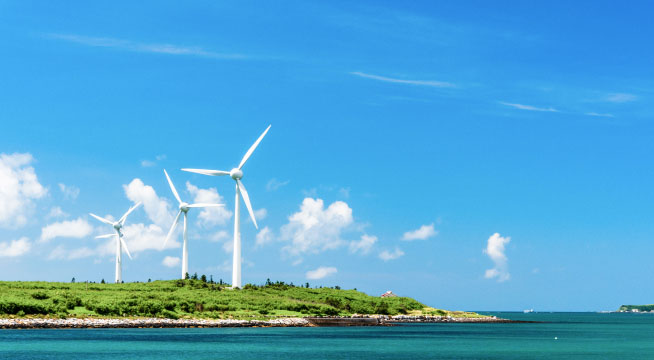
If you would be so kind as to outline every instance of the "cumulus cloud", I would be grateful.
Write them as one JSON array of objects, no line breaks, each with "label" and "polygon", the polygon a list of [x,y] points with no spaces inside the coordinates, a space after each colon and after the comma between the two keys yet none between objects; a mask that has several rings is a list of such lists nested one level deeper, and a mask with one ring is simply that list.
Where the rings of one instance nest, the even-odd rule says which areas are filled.
[{"label": "cumulus cloud", "polygon": [[179,257],[175,257],[167,256],[163,259],[162,263],[164,266],[169,267],[175,267],[179,265],[181,260]]},{"label": "cumulus cloud", "polygon": [[434,228],[434,223],[427,225],[422,225],[418,230],[409,231],[404,233],[402,239],[403,241],[424,240],[437,235],[438,233]]},{"label": "cumulus cloud", "polygon": [[60,206],[54,206],[56,207],[52,207],[46,217],[46,218],[50,219],[55,218],[65,218],[69,216],[69,214],[63,211]]},{"label": "cumulus cloud", "polygon": [[164,154],[160,154],[162,155],[157,155],[155,158],[155,160],[147,160],[149,159],[143,160],[141,162],[141,166],[144,167],[154,167],[158,162],[166,159],[166,155]]},{"label": "cumulus cloud", "polygon": [[58,186],[60,190],[66,199],[75,200],[79,196],[80,190],[79,188],[71,185],[66,185],[62,183],[59,183]]},{"label": "cumulus cloud", "polygon": [[267,209],[263,208],[256,210],[254,210],[254,215],[257,221],[258,220],[262,220],[266,218],[267,216]]},{"label": "cumulus cloud", "polygon": [[147,216],[154,223],[161,227],[170,226],[174,219],[170,203],[165,199],[159,197],[153,187],[148,185],[145,185],[141,179],[135,178],[127,185],[123,185],[125,193],[128,199],[135,203],[141,201]]},{"label": "cumulus cloud", "polygon": [[88,247],[84,247],[71,249],[67,249],[60,245],[53,249],[50,253],[48,257],[49,260],[72,260],[96,255],[97,251]]},{"label": "cumulus cloud", "polygon": [[401,249],[397,248],[394,248],[396,249],[392,252],[391,252],[387,250],[381,251],[378,257],[384,261],[387,261],[394,260],[404,255],[404,253]]},{"label": "cumulus cloud", "polygon": [[22,237],[22,238],[8,242],[0,242],[0,257],[17,257],[23,255],[28,252],[31,248],[31,243],[27,237]]},{"label": "cumulus cloud", "polygon": [[257,233],[256,238],[255,247],[260,247],[265,245],[273,241],[273,236],[272,232],[268,226],[266,226]]},{"label": "cumulus cloud", "polygon": [[359,241],[352,241],[349,245],[349,249],[350,253],[355,253],[368,254],[375,243],[377,242],[378,238],[375,236],[364,234]]},{"label": "cumulus cloud", "polygon": [[[142,223],[138,223],[125,226],[122,231],[124,235],[124,239],[132,256],[141,252],[148,250],[160,251],[165,249],[180,248],[180,242],[174,237],[170,238],[165,248],[162,248],[167,231],[155,224],[151,224],[147,225]],[[110,238],[97,248],[96,253],[99,255],[114,255],[116,249],[115,238]]]},{"label": "cumulus cloud", "polygon": [[320,267],[316,269],[306,272],[306,278],[310,280],[316,280],[321,279],[334,274],[337,273],[337,268],[333,267]]},{"label": "cumulus cloud", "polygon": [[86,219],[79,218],[75,220],[56,222],[43,227],[41,233],[40,242],[47,242],[57,237],[72,238],[82,238],[92,234],[93,228]]},{"label": "cumulus cloud", "polygon": [[[198,217],[198,222],[205,227],[210,227],[218,225],[226,225],[229,220],[230,220],[233,213],[229,210],[225,207],[211,207],[203,208]],[[193,203],[212,203],[219,204],[224,203],[223,197],[218,192],[216,188],[202,189],[186,181],[186,186],[188,191],[193,197]]]},{"label": "cumulus cloud", "polygon": [[490,279],[496,278],[499,283],[510,279],[510,275],[508,269],[508,259],[505,254],[505,245],[510,242],[510,237],[502,237],[499,233],[495,233],[490,236],[487,242],[487,246],[484,251],[494,263],[494,267],[485,271],[485,278]]},{"label": "cumulus cloud", "polygon": [[230,235],[227,231],[223,230],[220,230],[215,233],[209,237],[209,241],[214,242],[222,242],[230,239]]},{"label": "cumulus cloud", "polygon": [[275,191],[282,187],[287,185],[290,181],[289,180],[283,181],[278,180],[275,178],[271,178],[266,185],[266,190],[269,191]]},{"label": "cumulus cloud", "polygon": [[301,204],[300,211],[293,214],[288,218],[289,222],[282,226],[280,239],[291,243],[283,248],[283,251],[294,256],[298,256],[304,254],[315,254],[326,250],[335,249],[341,246],[345,243],[341,238],[341,232],[347,227],[353,223],[352,210],[347,203],[341,201],[337,201],[324,208],[324,203],[322,199],[305,198]]},{"label": "cumulus cloud", "polygon": [[32,155],[28,153],[22,153],[6,154],[2,153],[0,156],[0,205],[0,227],[9,228],[17,228],[23,226],[27,223],[28,216],[32,213],[34,205],[34,200],[44,197],[47,193],[47,189],[40,184],[34,170],[30,165],[33,161]]}]

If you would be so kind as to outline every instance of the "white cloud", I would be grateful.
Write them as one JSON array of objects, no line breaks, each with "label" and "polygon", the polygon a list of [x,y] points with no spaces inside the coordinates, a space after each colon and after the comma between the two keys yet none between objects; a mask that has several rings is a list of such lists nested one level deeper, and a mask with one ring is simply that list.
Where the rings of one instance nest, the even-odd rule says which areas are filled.
[{"label": "white cloud", "polygon": [[152,186],[145,185],[141,179],[135,178],[127,185],[123,185],[125,193],[128,199],[135,203],[141,201],[148,218],[153,222],[161,227],[171,226],[174,219],[173,215],[171,211],[171,206],[167,200],[158,196]]},{"label": "white cloud", "polygon": [[258,220],[262,220],[266,218],[267,216],[267,209],[263,208],[256,210],[254,210],[254,215],[257,221]]},{"label": "white cloud", "polygon": [[505,245],[510,242],[510,237],[501,237],[499,233],[495,233],[490,236],[487,242],[487,246],[484,251],[494,263],[495,267],[485,271],[485,278],[489,279],[496,278],[499,283],[510,279],[510,275],[508,269],[508,260],[505,254]]},{"label": "white cloud", "polygon": [[233,241],[225,241],[222,246],[224,252],[230,254],[233,252],[234,246]]},{"label": "white cloud", "polygon": [[448,82],[428,80],[407,80],[387,77],[359,72],[351,72],[350,74],[361,77],[385,82],[405,84],[412,85],[424,86],[444,88],[445,87],[455,87],[455,85]]},{"label": "white cloud", "polygon": [[155,158],[155,160],[147,160],[149,159],[143,160],[141,162],[141,166],[144,167],[153,167],[159,162],[166,159],[166,155],[164,154],[160,154],[162,155],[157,155]]},{"label": "white cloud", "polygon": [[28,252],[31,248],[31,243],[27,237],[23,237],[17,240],[13,240],[10,242],[0,242],[0,257],[15,257],[23,255]]},{"label": "white cloud", "polygon": [[93,228],[86,219],[80,218],[74,220],[58,222],[43,227],[41,233],[40,242],[47,242],[57,237],[72,238],[82,238],[92,234]]},{"label": "white cloud", "polygon": [[377,242],[378,238],[375,236],[364,234],[359,241],[354,241],[350,242],[349,249],[350,253],[355,253],[359,252],[364,255],[369,253],[374,244]]},{"label": "white cloud", "polygon": [[69,214],[63,211],[60,206],[54,206],[56,207],[52,207],[50,211],[46,216],[47,219],[58,218],[65,218],[69,216]]},{"label": "white cloud", "polygon": [[560,111],[551,107],[545,108],[537,107],[529,105],[520,104],[516,103],[500,102],[501,104],[518,109],[523,110],[533,111],[546,112],[558,112]]},{"label": "white cloud", "polygon": [[403,241],[424,240],[437,235],[438,233],[434,228],[434,223],[427,225],[422,225],[418,230],[409,231],[404,233],[402,239]]},{"label": "white cloud", "polygon": [[307,253],[318,253],[325,250],[335,249],[341,246],[345,243],[341,238],[341,232],[347,227],[353,223],[352,210],[345,202],[339,201],[334,202],[325,209],[323,199],[304,198],[299,211],[289,216],[289,220],[288,224],[282,225],[280,239],[292,242],[282,249],[291,255],[297,256]]},{"label": "white cloud", "polygon": [[169,267],[174,267],[178,266],[181,260],[179,257],[175,257],[167,256],[163,259],[162,263],[164,266]]},{"label": "white cloud", "polygon": [[[150,250],[161,251],[165,249],[180,248],[180,242],[174,237],[170,238],[165,248],[162,248],[167,231],[155,224],[146,225],[142,223],[138,223],[129,225],[123,228],[124,239],[132,256],[146,250]],[[99,246],[96,252],[99,255],[114,255],[116,249],[115,238],[110,238]]]},{"label": "white cloud", "polygon": [[0,205],[0,227],[9,228],[17,228],[26,224],[29,216],[32,213],[34,205],[33,200],[39,199],[43,197],[47,194],[47,189],[42,186],[38,180],[33,167],[29,166],[33,161],[32,155],[28,153],[16,153],[8,155],[4,153],[0,155]]},{"label": "white cloud", "polygon": [[230,239],[230,234],[226,231],[224,230],[220,230],[209,237],[209,241],[214,242],[222,242],[227,240]]},{"label": "white cloud", "polygon": [[[198,214],[199,223],[207,227],[219,225],[225,225],[230,219],[233,213],[225,207],[213,207],[203,208],[199,215]],[[203,189],[191,184],[190,182],[186,182],[187,191],[194,197],[193,202],[196,203],[212,203],[219,204],[224,203],[223,197],[218,192],[215,188]]]},{"label": "white cloud", "polygon": [[310,280],[316,280],[321,279],[334,274],[337,273],[337,268],[333,267],[320,267],[316,269],[306,272],[306,278]]},{"label": "white cloud", "polygon": [[618,103],[622,103],[634,101],[638,99],[639,98],[635,95],[626,93],[613,93],[605,97],[605,100],[609,102]]},{"label": "white cloud", "polygon": [[202,57],[218,59],[244,59],[248,57],[241,54],[236,54],[220,53],[207,50],[200,47],[190,47],[171,44],[163,44],[143,43],[107,37],[94,37],[70,34],[47,34],[46,36],[50,38],[81,44],[87,46],[113,48],[127,51],[173,55],[181,55]]},{"label": "white cloud", "polygon": [[268,226],[266,226],[257,233],[256,238],[255,247],[260,247],[265,245],[273,241],[273,236],[272,232]]},{"label": "white cloud", "polygon": [[607,117],[611,118],[616,117],[612,114],[608,113],[603,113],[589,112],[584,114],[588,116],[601,117]]},{"label": "white cloud", "polygon": [[96,255],[97,251],[93,249],[87,247],[83,247],[74,249],[67,249],[60,245],[51,251],[48,257],[49,260],[61,259],[72,260],[86,257],[90,257]]},{"label": "white cloud", "polygon": [[394,260],[404,255],[404,252],[400,249],[399,248],[395,248],[394,252],[390,252],[387,250],[381,251],[378,257],[384,261],[387,261]]},{"label": "white cloud", "polygon": [[71,185],[66,185],[62,183],[59,183],[58,186],[60,190],[66,199],[75,200],[79,196],[80,190],[79,188]]},{"label": "white cloud", "polygon": [[269,191],[274,191],[279,189],[280,188],[289,184],[290,180],[282,181],[277,180],[276,178],[271,178],[266,185],[266,190]]}]

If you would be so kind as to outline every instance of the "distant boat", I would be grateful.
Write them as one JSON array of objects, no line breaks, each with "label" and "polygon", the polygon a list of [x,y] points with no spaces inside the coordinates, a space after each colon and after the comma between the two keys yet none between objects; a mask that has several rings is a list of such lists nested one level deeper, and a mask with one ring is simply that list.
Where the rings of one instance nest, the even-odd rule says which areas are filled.
[{"label": "distant boat", "polygon": [[533,308],[531,309],[523,310],[523,313],[532,313],[534,312]]}]

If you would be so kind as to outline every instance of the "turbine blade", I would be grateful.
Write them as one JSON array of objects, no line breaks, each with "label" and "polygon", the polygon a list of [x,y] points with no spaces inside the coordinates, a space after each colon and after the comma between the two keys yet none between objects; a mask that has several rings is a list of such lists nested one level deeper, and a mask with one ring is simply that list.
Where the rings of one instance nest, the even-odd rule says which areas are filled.
[{"label": "turbine blade", "polygon": [[227,171],[215,170],[195,169],[183,168],[182,171],[191,172],[205,175],[214,176],[221,176],[227,175],[231,174]]},{"label": "turbine blade", "polygon": [[124,240],[122,236],[119,236],[120,240],[120,241],[122,244],[126,253],[130,259],[131,261],[132,259],[132,258],[125,241]]},{"label": "turbine blade", "polygon": [[96,239],[105,238],[109,238],[117,235],[115,234],[106,234],[104,235],[100,235],[95,237]]},{"label": "turbine blade", "polygon": [[226,205],[224,204],[218,204],[200,203],[194,203],[196,204],[192,204],[188,205],[189,208],[193,208],[210,207],[222,207]]},{"label": "turbine blade", "polygon": [[128,215],[141,205],[141,203],[140,201],[136,203],[136,204],[129,208],[129,210],[121,217],[119,221],[121,225],[124,224],[125,221]]},{"label": "turbine blade", "polygon": [[92,213],[89,213],[91,216],[104,223],[109,225],[113,225],[113,222],[109,220],[96,215]]},{"label": "turbine blade", "polygon": [[249,196],[243,184],[240,180],[237,180],[237,186],[238,186],[241,193],[246,206],[256,229],[258,229],[258,227],[253,211],[249,198]]},{"label": "turbine blade", "polygon": [[241,169],[247,161],[253,152],[270,129],[271,125],[269,125],[266,129],[255,142],[250,148],[244,156],[240,163],[237,169]]},{"label": "turbine blade", "polygon": [[179,195],[170,178],[165,169],[164,168],[164,172],[171,189],[175,197],[178,201],[180,203],[182,203],[182,200],[181,200]]},{"label": "turbine blade", "polygon": [[168,241],[175,229],[178,223],[182,211],[180,210],[177,215],[167,235],[163,245],[161,249],[165,248],[166,245]]}]

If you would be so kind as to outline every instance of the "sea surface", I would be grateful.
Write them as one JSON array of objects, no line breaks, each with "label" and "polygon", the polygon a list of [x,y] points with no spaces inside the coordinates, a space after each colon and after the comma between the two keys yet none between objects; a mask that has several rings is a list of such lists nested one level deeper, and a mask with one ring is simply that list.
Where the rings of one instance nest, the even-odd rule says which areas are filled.
[{"label": "sea surface", "polygon": [[388,327],[310,328],[137,329],[55,329],[33,330],[0,330],[0,358],[5,359],[230,359],[406,359],[604,359],[654,359],[654,314],[606,313],[537,313],[487,313],[510,319],[541,321],[543,323],[497,324],[417,324]]}]

